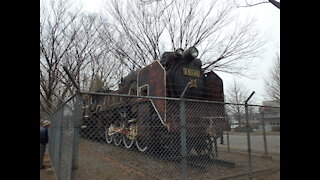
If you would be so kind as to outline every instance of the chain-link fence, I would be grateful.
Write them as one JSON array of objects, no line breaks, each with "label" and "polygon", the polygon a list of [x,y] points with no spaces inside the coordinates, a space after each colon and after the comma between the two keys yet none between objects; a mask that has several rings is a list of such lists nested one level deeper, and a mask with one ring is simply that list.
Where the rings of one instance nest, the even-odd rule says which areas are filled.
[{"label": "chain-link fence", "polygon": [[243,105],[235,105],[223,103],[175,98],[145,97],[138,97],[127,95],[95,93],[81,93],[76,102],[82,102],[73,104],[70,101],[60,108],[50,119],[52,123],[50,131],[50,146],[49,150],[55,171],[58,179],[75,179],[79,180],[92,179],[240,179],[275,170],[279,170],[280,166],[279,159],[269,155],[276,155],[280,158],[280,137],[279,132],[273,132],[266,127],[268,121],[266,113],[261,115],[261,106],[257,114],[247,111],[247,114],[239,113],[239,117],[235,114],[229,114],[230,110],[234,105],[249,110]]},{"label": "chain-link fence", "polygon": [[79,106],[76,106],[75,102],[76,98],[74,96],[61,105],[59,109],[55,112],[48,118],[51,123],[49,130],[49,141],[48,150],[55,173],[57,179],[72,179],[72,175],[74,167],[76,166],[77,146],[78,126],[77,128],[76,123],[79,118],[77,115],[79,111]]}]

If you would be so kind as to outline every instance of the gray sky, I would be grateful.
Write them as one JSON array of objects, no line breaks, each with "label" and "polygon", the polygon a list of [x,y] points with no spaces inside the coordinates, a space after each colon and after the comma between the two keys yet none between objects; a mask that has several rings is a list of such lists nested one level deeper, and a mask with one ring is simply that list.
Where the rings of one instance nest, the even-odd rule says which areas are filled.
[{"label": "gray sky", "polygon": [[263,4],[256,6],[248,8],[241,8],[241,13],[245,13],[252,17],[255,17],[257,20],[257,27],[264,35],[267,41],[265,45],[263,54],[261,55],[257,70],[251,72],[256,76],[254,80],[246,78],[236,77],[232,75],[224,73],[216,72],[224,81],[225,86],[232,82],[233,78],[241,81],[246,84],[248,88],[251,92],[255,90],[255,95],[252,97],[260,102],[264,100],[265,92],[265,87],[264,80],[268,79],[270,70],[275,62],[276,54],[277,52],[280,56],[280,10],[271,4]]},{"label": "gray sky", "polygon": [[[252,17],[257,19],[257,29],[261,31],[264,35],[267,40],[267,42],[264,48],[264,51],[259,59],[260,59],[257,69],[249,73],[254,74],[254,79],[251,79],[243,77],[236,77],[232,75],[220,72],[216,72],[223,80],[225,89],[233,81],[233,77],[242,82],[248,87],[249,91],[254,91],[256,92],[253,98],[259,103],[264,100],[265,92],[265,85],[264,80],[268,78],[270,69],[275,61],[276,53],[280,53],[280,10],[268,2],[267,4],[262,4],[248,8],[239,8],[239,13],[244,17]],[[91,12],[97,12],[103,7],[106,0],[77,0],[83,3],[83,10]]]}]

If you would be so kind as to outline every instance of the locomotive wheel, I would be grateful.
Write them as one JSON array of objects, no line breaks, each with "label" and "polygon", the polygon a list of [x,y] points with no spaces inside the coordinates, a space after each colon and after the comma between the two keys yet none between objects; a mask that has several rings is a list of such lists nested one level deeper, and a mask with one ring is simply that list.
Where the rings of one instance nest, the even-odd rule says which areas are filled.
[{"label": "locomotive wheel", "polygon": [[[122,133],[118,132],[117,132],[113,134],[113,141],[116,146],[119,146],[121,143],[123,138],[122,135],[123,137]],[[122,127],[121,123],[119,122],[121,121],[115,121],[113,125],[115,129],[118,129]]]},{"label": "locomotive wheel", "polygon": [[124,134],[123,137],[123,143],[126,148],[129,149],[131,148],[134,142],[134,137],[131,136],[133,135],[129,134],[136,131],[135,125],[131,124],[131,126],[130,124],[128,128],[126,125],[123,125],[124,129],[128,130],[128,133]]},{"label": "locomotive wheel", "polygon": [[141,152],[145,152],[148,148],[147,143],[145,143],[142,139],[141,141],[138,137],[135,142],[137,149]]},{"label": "locomotive wheel", "polygon": [[147,131],[147,127],[145,126],[143,126],[139,128],[138,124],[136,127],[136,131],[137,135],[135,142],[137,148],[140,152],[144,152],[147,151],[148,147],[148,143],[146,137],[149,137],[143,132]]},{"label": "locomotive wheel", "polygon": [[148,135],[147,133],[149,130],[149,126],[146,123],[142,124],[139,128],[139,125],[136,126],[136,132],[137,134],[135,142],[137,148],[140,152],[144,152],[148,150],[149,146],[150,138],[151,138],[149,133]]},{"label": "locomotive wheel", "polygon": [[106,128],[105,133],[106,142],[109,144],[113,143],[112,142],[113,137],[112,139],[112,135],[108,135],[111,134],[111,133],[113,129],[113,124],[111,124]]}]

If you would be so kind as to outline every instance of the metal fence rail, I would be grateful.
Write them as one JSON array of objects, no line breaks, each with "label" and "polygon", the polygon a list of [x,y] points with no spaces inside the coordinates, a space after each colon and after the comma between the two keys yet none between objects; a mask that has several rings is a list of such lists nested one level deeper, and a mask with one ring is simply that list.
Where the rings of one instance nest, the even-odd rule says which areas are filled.
[{"label": "metal fence rail", "polygon": [[[241,124],[236,128],[233,127],[228,111],[234,104],[175,98],[147,97],[101,93],[86,93],[82,93],[69,101],[50,117],[51,122],[49,152],[58,179],[73,179],[77,180],[92,179],[218,179],[233,179],[247,177],[266,171],[279,170],[280,164],[276,158],[265,158],[275,154],[280,155],[279,134],[263,131],[264,123],[262,116],[258,114],[254,120],[252,113],[247,113],[249,120],[249,127]],[[251,143],[248,152],[248,138]],[[242,104],[238,104],[242,108],[246,107]]]}]

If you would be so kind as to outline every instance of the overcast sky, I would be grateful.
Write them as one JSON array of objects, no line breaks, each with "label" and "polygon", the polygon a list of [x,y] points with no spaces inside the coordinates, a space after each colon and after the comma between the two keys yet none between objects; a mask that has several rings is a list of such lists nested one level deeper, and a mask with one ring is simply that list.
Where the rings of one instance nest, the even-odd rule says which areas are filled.
[{"label": "overcast sky", "polygon": [[[257,29],[261,31],[264,35],[267,40],[268,40],[264,48],[264,52],[261,56],[257,69],[251,72],[253,79],[242,77],[236,77],[232,75],[220,72],[215,72],[223,79],[225,88],[233,81],[233,77],[245,84],[251,92],[255,91],[254,99],[259,103],[264,100],[265,92],[265,79],[268,79],[269,73],[272,66],[275,61],[276,53],[280,53],[280,10],[268,2],[267,4],[262,4],[255,6],[247,8],[239,8],[239,11],[243,17],[253,17],[257,19]],[[103,7],[106,0],[77,0],[83,3],[83,10],[91,12],[97,12]]]},{"label": "overcast sky", "polygon": [[[264,80],[269,78],[270,70],[275,62],[276,54],[277,52],[280,56],[280,10],[271,4],[269,3],[267,4],[263,4],[248,8],[241,8],[241,12],[246,13],[251,16],[255,17],[257,20],[257,27],[264,35],[267,41],[264,48],[264,52],[261,56],[257,70],[256,70],[251,73],[255,75],[255,79],[253,80],[246,78],[236,78],[245,83],[250,91],[255,91],[255,95],[253,97],[260,102],[264,100],[265,92],[265,85]],[[222,73],[217,72],[225,82],[225,86],[229,84],[234,76],[228,74]]]}]

